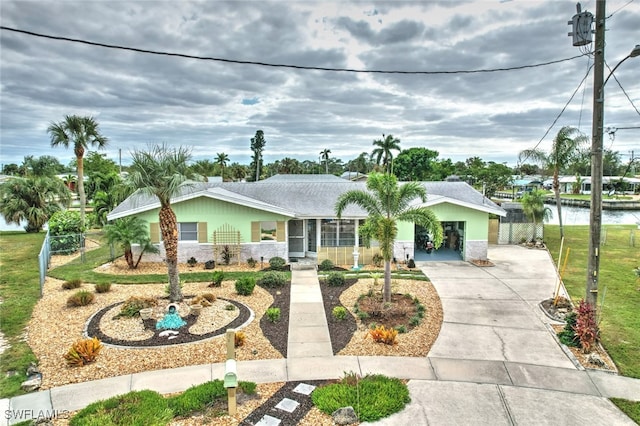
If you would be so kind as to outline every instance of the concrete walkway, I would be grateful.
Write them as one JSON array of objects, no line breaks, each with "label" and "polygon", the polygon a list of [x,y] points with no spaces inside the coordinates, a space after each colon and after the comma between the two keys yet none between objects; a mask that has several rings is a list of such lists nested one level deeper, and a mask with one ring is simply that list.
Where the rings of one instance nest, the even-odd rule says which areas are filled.
[{"label": "concrete walkway", "polygon": [[[631,425],[635,424],[606,399],[613,396],[640,402],[640,381],[604,372],[586,371],[575,364],[557,342],[548,328],[549,320],[536,305],[542,300],[551,297],[555,283],[555,272],[547,252],[511,246],[492,246],[488,256],[495,266],[480,268],[465,262],[439,262],[420,265],[433,282],[441,298],[444,311],[444,321],[440,334],[427,358],[332,356],[326,323],[315,269],[293,271],[290,319],[289,359],[238,361],[239,379],[258,383],[334,379],[342,377],[346,372],[383,374],[409,380],[411,401],[404,410],[374,424],[381,425],[546,425]],[[0,426],[35,417],[56,414],[63,417],[67,412],[80,409],[92,402],[134,390],[151,389],[164,394],[183,391],[193,385],[224,377],[224,364],[220,363],[140,373],[64,386],[0,401]]]}]

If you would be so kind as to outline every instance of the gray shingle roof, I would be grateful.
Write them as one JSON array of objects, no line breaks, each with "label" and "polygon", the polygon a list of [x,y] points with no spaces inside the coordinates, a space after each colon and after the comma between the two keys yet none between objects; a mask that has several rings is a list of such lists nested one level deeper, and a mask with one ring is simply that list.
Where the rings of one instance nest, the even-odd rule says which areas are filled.
[{"label": "gray shingle roof", "polygon": [[[283,209],[300,218],[311,217],[335,217],[334,207],[339,195],[350,190],[366,190],[366,182],[351,182],[332,176],[336,179],[322,180],[322,176],[326,177],[332,175],[288,175],[292,178],[279,178],[273,177],[263,181],[255,182],[217,182],[199,183],[183,189],[181,196],[174,198],[173,203],[204,195],[208,188],[218,188],[240,195],[239,199],[251,199],[264,206],[271,206],[275,209]],[[504,216],[504,210],[464,182],[422,182],[427,192],[427,205],[433,205],[442,202],[448,202]],[[135,193],[114,209],[108,216],[109,220],[158,207],[157,198]],[[357,206],[349,205],[343,213],[343,217],[366,217],[365,212]],[[317,176],[307,180],[300,176]],[[207,193],[215,197],[216,191]]]}]

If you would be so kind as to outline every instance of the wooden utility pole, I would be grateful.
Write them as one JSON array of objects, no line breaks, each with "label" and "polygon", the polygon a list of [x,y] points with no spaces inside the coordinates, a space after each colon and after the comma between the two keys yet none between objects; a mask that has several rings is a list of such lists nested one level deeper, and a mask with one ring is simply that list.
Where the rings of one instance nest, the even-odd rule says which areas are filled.
[{"label": "wooden utility pole", "polygon": [[599,276],[600,248],[602,217],[602,181],[603,159],[604,89],[605,22],[606,0],[597,0],[596,5],[595,31],[594,70],[593,99],[592,139],[591,154],[591,191],[589,255],[586,282],[586,292],[585,301],[593,306],[597,306]]}]

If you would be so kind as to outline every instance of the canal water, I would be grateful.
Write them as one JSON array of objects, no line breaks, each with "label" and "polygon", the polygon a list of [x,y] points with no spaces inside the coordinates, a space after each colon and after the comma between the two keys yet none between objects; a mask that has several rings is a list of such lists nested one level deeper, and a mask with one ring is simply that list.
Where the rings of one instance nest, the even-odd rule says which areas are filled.
[{"label": "canal water", "polygon": [[[620,224],[631,225],[640,223],[640,210],[602,210],[602,224]],[[589,225],[590,219],[590,209],[581,207],[567,206],[562,206],[561,210],[563,219],[563,225]],[[544,223],[554,224],[558,225],[558,217],[557,210],[555,205],[548,205],[552,212],[553,217]]]}]

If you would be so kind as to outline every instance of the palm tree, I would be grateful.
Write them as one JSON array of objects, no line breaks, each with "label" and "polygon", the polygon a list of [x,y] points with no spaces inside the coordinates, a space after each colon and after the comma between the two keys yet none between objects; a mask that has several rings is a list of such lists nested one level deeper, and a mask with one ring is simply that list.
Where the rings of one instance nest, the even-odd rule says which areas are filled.
[{"label": "palm tree", "polygon": [[190,167],[193,172],[201,176],[206,179],[206,177],[215,175],[216,168],[216,164],[214,162],[204,159],[206,160],[199,160],[194,162]]},{"label": "palm tree", "polygon": [[84,190],[84,173],[83,160],[85,152],[89,147],[103,148],[107,145],[108,139],[99,133],[98,124],[90,115],[82,117],[75,115],[67,115],[64,120],[57,123],[51,123],[47,130],[51,137],[51,146],[55,147],[61,145],[67,148],[72,144],[77,163],[77,187],[80,200],[80,206],[81,222],[84,227],[85,219],[86,198]]},{"label": "palm tree", "polygon": [[384,302],[391,302],[391,261],[393,257],[394,244],[397,234],[397,221],[412,222],[425,228],[433,237],[434,244],[438,246],[442,243],[443,235],[439,220],[430,209],[415,205],[416,198],[424,203],[426,199],[426,190],[422,184],[415,182],[409,182],[398,187],[397,179],[393,174],[370,173],[366,184],[368,191],[358,190],[351,190],[344,193],[339,197],[335,207],[336,214],[339,219],[346,207],[350,204],[354,204],[362,208],[368,213],[368,217],[360,230],[360,234],[368,244],[372,238],[379,242],[382,256],[385,262],[385,277],[383,298]]},{"label": "palm tree", "polygon": [[[553,180],[552,187],[555,195],[561,239],[565,236],[562,222],[559,175],[562,170],[563,170],[571,163],[578,153],[582,144],[588,141],[588,138],[580,133],[578,129],[564,125],[559,131],[553,141],[551,152],[547,154],[539,149],[530,149],[519,152],[519,162],[523,162],[528,158],[538,161],[544,164],[549,168],[553,170]],[[592,190],[602,190],[597,188],[592,188]]]},{"label": "palm tree", "polygon": [[524,213],[532,220],[534,225],[533,230],[532,241],[535,241],[536,238],[537,224],[549,219],[552,217],[552,213],[550,209],[544,205],[545,196],[545,192],[537,189],[526,193],[522,198],[521,201]]},{"label": "palm tree", "polygon": [[219,165],[221,168],[221,174],[222,180],[224,183],[224,170],[229,160],[229,158],[227,154],[223,153],[217,153],[216,155],[215,164]]},{"label": "palm tree", "polygon": [[36,176],[29,177],[13,177],[0,185],[0,212],[4,217],[6,222],[18,224],[23,221],[28,221],[25,230],[30,233],[40,232],[44,225],[54,213],[69,205],[71,197],[70,192],[61,179],[56,177]]},{"label": "palm tree", "polygon": [[390,135],[386,136],[383,134],[383,140],[374,140],[373,145],[377,147],[371,152],[371,157],[376,159],[376,164],[381,165],[386,173],[393,173],[392,167],[393,155],[391,151],[401,151],[399,146],[400,140]]},{"label": "palm tree", "polygon": [[175,148],[164,145],[153,145],[146,151],[133,151],[129,182],[143,194],[153,195],[157,197],[161,206],[159,212],[159,225],[165,250],[169,281],[169,297],[172,302],[177,302],[183,299],[180,283],[178,268],[178,226],[175,213],[171,205],[171,199],[180,193],[182,187],[188,185],[187,180],[193,176],[187,164],[191,156],[190,150],[181,147]]},{"label": "palm tree", "polygon": [[320,152],[321,158],[325,163],[325,174],[328,174],[328,166],[329,154],[332,152],[328,149],[324,149],[324,150]]},{"label": "palm tree", "polygon": [[262,153],[267,142],[264,139],[264,132],[261,130],[257,130],[254,138],[251,138],[251,142],[250,147],[254,154],[252,157],[253,163],[251,164],[255,165],[255,182],[259,181],[260,177],[260,170],[262,162]]},{"label": "palm tree", "polygon": [[[118,219],[113,223],[105,226],[105,233],[110,244],[119,244],[123,250],[125,259],[129,269],[136,269],[144,252],[152,252],[156,253],[160,251],[150,241],[148,231],[148,227],[146,221],[134,216],[130,216]],[[142,249],[136,263],[133,262],[132,243],[138,243]]]}]

